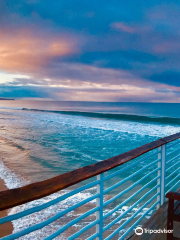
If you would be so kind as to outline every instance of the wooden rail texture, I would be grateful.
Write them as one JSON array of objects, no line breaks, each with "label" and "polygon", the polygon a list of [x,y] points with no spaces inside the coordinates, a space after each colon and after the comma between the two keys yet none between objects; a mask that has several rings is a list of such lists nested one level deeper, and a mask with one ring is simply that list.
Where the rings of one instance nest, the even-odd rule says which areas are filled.
[{"label": "wooden rail texture", "polygon": [[149,143],[137,148],[116,156],[94,164],[86,166],[64,174],[54,177],[50,179],[39,182],[33,183],[22,187],[4,191],[0,192],[0,211],[13,207],[35,200],[49,195],[78,183],[82,181],[90,178],[119,166],[139,156],[165,144],[171,142],[180,138],[180,132],[172,135],[157,140]]}]

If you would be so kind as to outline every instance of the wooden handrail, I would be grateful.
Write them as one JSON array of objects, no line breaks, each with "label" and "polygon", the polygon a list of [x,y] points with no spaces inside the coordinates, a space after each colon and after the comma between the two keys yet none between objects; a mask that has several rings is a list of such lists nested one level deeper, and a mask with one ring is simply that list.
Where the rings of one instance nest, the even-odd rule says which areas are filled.
[{"label": "wooden handrail", "polygon": [[166,198],[167,198],[180,201],[180,193],[179,192],[175,192],[171,191],[166,194]]},{"label": "wooden handrail", "polygon": [[4,191],[0,192],[0,211],[26,203],[49,195],[78,183],[82,181],[90,178],[97,175],[110,170],[123,164],[145,153],[163,145],[172,141],[177,140],[180,136],[180,132],[167,137],[162,138],[144,145],[135,149],[129,151],[119,155],[94,164],[83,167],[78,169],[58,176],[50,179],[39,182],[33,183],[22,187]]}]

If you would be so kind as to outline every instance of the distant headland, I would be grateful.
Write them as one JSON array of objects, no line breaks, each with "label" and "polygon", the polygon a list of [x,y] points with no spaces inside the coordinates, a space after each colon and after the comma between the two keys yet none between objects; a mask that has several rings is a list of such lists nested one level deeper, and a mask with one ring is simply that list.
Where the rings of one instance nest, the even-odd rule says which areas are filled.
[{"label": "distant headland", "polygon": [[16,99],[8,98],[0,98],[0,100],[14,100]]}]

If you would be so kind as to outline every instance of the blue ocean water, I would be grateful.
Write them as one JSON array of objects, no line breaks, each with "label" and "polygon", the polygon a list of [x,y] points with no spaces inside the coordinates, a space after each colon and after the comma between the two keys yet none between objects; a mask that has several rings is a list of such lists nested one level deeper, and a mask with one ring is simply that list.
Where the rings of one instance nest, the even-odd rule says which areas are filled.
[{"label": "blue ocean water", "polygon": [[[3,144],[1,141],[1,156],[6,164],[10,169],[26,178],[31,182],[42,180],[73,170],[86,165],[92,164],[122,153],[164,136],[170,135],[180,131],[180,117],[179,104],[149,103],[106,103],[84,102],[62,102],[22,101],[3,101],[0,102],[0,136],[3,137]],[[10,158],[10,152],[16,152],[16,157]]]},{"label": "blue ocean water", "polygon": [[[167,136],[180,131],[180,117],[179,104],[153,103],[106,103],[84,102],[22,101],[6,101],[4,100],[0,102],[0,136],[4,138],[1,142],[1,156],[4,160],[5,164],[14,172],[25,177],[28,181],[33,182],[46,179],[78,168],[87,165],[92,164],[122,153],[164,136]],[[13,153],[17,153],[15,157]]]},{"label": "blue ocean water", "polygon": [[[42,101],[22,101],[18,100],[12,101],[1,100],[0,103],[0,149],[1,154],[0,177],[4,179],[8,187],[12,188],[32,182],[40,181],[84,166],[98,162],[130,150],[162,137],[167,136],[180,131],[180,104],[154,103],[106,103],[84,102],[64,102]],[[122,173],[121,178],[128,176],[134,169]],[[15,231],[22,227],[22,223],[19,222],[15,224]],[[82,198],[91,193],[87,193],[78,197]]]}]

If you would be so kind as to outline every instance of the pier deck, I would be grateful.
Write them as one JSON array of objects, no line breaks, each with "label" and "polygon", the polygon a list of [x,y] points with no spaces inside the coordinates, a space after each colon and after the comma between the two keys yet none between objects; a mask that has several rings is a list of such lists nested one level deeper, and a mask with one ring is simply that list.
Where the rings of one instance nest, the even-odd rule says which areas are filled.
[{"label": "pier deck", "polygon": [[[155,230],[156,229],[167,229],[167,218],[168,202],[166,202],[151,216],[143,226],[142,228],[151,229]],[[148,239],[155,240],[166,240],[166,234],[162,233],[154,233],[150,234],[146,233],[142,233],[144,234],[140,236],[135,235],[129,240],[150,240]],[[174,237],[176,237],[180,238],[180,222],[175,222],[174,220]],[[178,192],[180,192],[180,189],[178,189]]]}]

